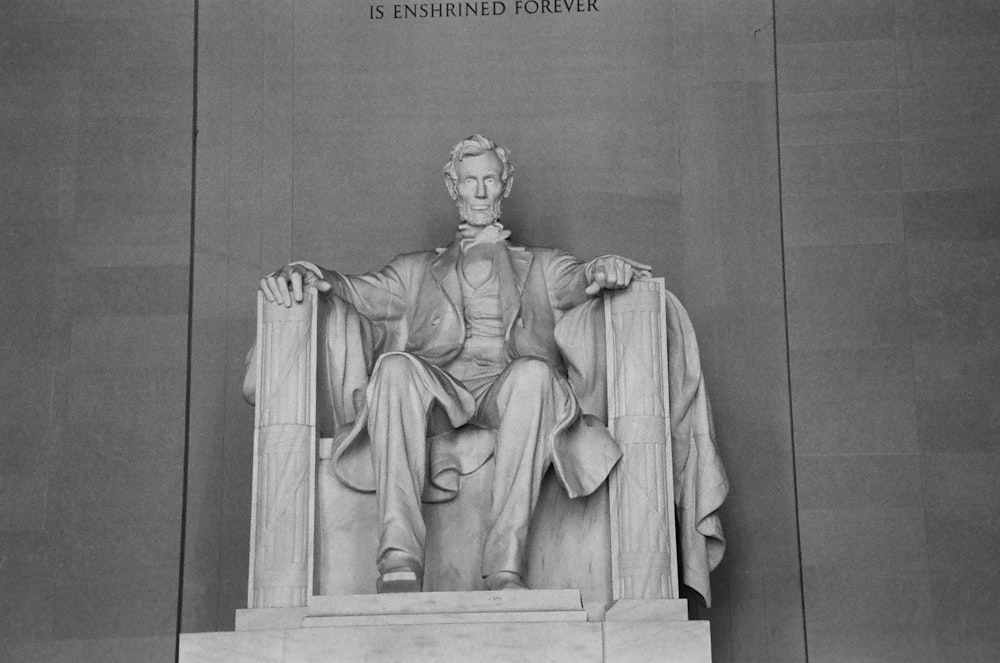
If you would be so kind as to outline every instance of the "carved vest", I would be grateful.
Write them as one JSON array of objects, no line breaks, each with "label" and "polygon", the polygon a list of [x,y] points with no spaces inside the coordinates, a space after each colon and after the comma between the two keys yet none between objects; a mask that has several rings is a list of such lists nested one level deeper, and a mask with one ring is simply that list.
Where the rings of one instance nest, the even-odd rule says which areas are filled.
[{"label": "carved vest", "polygon": [[488,277],[477,288],[471,284],[464,269],[460,266],[458,270],[462,293],[463,313],[466,325],[465,342],[461,351],[445,368],[452,376],[461,381],[474,393],[497,378],[508,364],[504,343],[505,328],[500,307],[499,282],[495,267],[491,265]]}]

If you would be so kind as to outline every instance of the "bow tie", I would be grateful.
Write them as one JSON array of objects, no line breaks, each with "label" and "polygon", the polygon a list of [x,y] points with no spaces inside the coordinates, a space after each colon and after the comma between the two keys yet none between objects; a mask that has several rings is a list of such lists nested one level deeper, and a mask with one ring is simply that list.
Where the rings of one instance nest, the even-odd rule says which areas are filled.
[{"label": "bow tie", "polygon": [[464,249],[479,244],[493,244],[504,241],[511,235],[510,231],[504,229],[504,226],[497,221],[492,224],[484,227],[473,226],[464,223],[460,225],[458,229],[461,237],[461,244]]}]

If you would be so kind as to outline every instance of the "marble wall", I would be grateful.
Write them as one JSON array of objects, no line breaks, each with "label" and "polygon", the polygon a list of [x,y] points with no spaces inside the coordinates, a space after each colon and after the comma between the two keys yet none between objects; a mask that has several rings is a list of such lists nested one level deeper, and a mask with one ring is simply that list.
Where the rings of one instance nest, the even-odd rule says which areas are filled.
[{"label": "marble wall", "polygon": [[175,637],[184,441],[191,195],[191,117],[193,78],[193,8],[190,2],[3,2],[0,6],[0,272],[4,286],[0,294],[0,658],[5,661],[172,661]]},{"label": "marble wall", "polygon": [[995,486],[1000,467],[1000,201],[996,187],[1000,177],[1000,6],[991,1],[913,0],[777,1],[777,56],[782,188],[792,394],[809,661],[993,661],[1000,653],[1000,574],[992,557],[1000,545],[1000,500]]}]

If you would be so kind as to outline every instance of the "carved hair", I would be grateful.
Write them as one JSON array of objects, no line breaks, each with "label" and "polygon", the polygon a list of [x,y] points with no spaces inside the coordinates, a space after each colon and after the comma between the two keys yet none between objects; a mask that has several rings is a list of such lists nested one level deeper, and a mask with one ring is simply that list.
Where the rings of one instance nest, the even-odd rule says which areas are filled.
[{"label": "carved hair", "polygon": [[510,151],[506,148],[500,146],[493,140],[477,133],[457,143],[453,148],[449,159],[445,164],[443,169],[446,177],[446,182],[450,191],[457,181],[457,166],[460,161],[467,157],[477,156],[490,151],[494,152],[502,164],[502,170],[501,177],[502,183],[506,186],[512,175],[513,169],[510,159]]}]

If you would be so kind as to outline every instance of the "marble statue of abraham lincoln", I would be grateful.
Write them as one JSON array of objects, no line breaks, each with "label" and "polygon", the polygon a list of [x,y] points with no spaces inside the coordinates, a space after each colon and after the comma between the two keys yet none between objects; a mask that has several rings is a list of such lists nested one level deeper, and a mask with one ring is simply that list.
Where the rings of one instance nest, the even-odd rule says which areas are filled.
[{"label": "marble statue of abraham lincoln", "polygon": [[[378,272],[350,276],[306,262],[294,262],[262,278],[259,287],[267,301],[288,306],[300,300],[309,285],[333,301],[349,304],[375,331],[379,347],[356,422],[337,441],[336,459],[363,445],[370,449],[371,471],[369,479],[337,473],[350,486],[376,492],[379,523],[378,592],[421,590],[425,534],[421,502],[432,491],[458,490],[446,477],[472,472],[493,456],[495,463],[491,506],[480,568],[488,589],[524,589],[526,538],[543,476],[551,464],[571,497],[587,495],[603,482],[622,453],[603,427],[591,425],[582,414],[555,336],[556,324],[566,313],[606,289],[624,288],[635,278],[648,278],[650,267],[612,254],[585,262],[557,249],[514,246],[500,221],[501,203],[510,194],[513,170],[508,150],[478,133],[456,144],[445,166],[445,183],[462,220],[453,241],[444,249],[400,255]],[[497,431],[488,444],[436,445],[444,433],[467,424]]]}]

